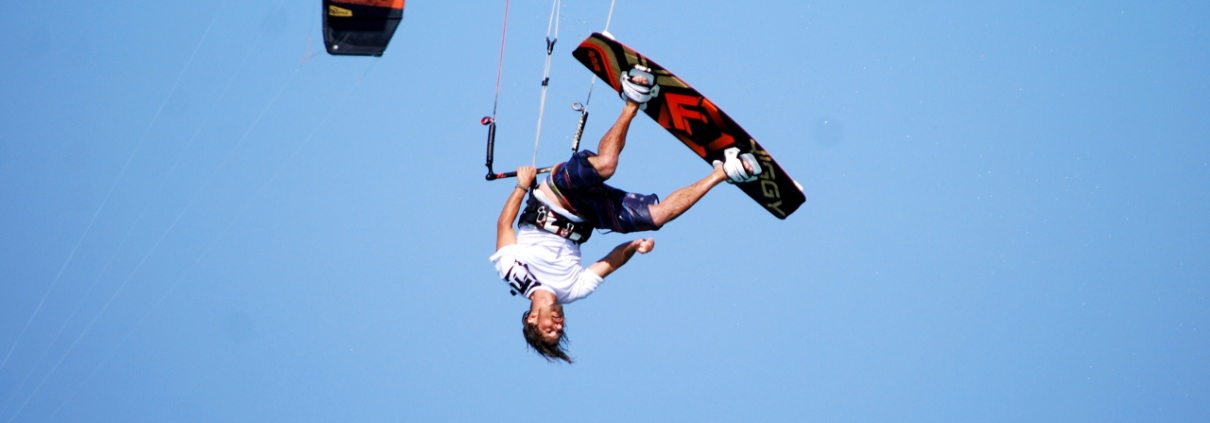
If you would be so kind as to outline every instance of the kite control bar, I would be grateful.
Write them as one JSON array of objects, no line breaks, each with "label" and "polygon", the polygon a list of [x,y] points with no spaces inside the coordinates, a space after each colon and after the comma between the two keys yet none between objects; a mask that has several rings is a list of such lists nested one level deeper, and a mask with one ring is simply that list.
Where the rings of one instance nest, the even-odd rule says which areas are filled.
[{"label": "kite control bar", "polygon": [[[518,176],[516,171],[510,171],[512,172],[498,173],[490,173],[486,175],[486,179],[489,181],[505,178],[510,178]],[[537,169],[537,174],[548,173],[552,171],[554,167],[544,167],[546,168]]]},{"label": "kite control bar", "polygon": [[[486,158],[486,165],[488,172],[485,177],[486,181],[491,181],[504,178],[510,178],[518,176],[516,171],[497,173],[493,171],[494,153],[494,142],[496,125],[494,120],[490,117],[483,117],[480,123],[488,127],[487,149]],[[542,168],[537,170],[537,174],[545,173],[549,173],[554,166]]]},{"label": "kite control bar", "polygon": [[[486,116],[480,120],[481,125],[488,126],[487,146],[486,157],[486,166],[488,171],[484,178],[488,181],[491,181],[499,179],[517,177],[517,171],[498,173],[493,170],[494,156],[494,143],[496,128],[496,122],[492,117]],[[580,112],[581,114],[573,141],[572,152],[577,152],[585,123],[588,115],[587,108],[576,101],[572,106],[573,110]],[[553,170],[554,166],[537,169],[537,174],[549,173]]]}]

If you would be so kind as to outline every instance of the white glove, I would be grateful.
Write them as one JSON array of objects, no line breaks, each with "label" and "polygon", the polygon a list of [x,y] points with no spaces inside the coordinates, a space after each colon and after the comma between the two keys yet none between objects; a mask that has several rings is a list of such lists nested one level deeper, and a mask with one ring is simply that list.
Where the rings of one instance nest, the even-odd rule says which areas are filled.
[{"label": "white glove", "polygon": [[[759,163],[751,153],[740,154],[738,147],[732,147],[724,150],[724,161],[715,160],[712,164],[716,167],[722,166],[728,177],[728,181],[732,183],[743,183],[755,181],[758,175],[762,173],[762,169]],[[745,162],[753,169],[751,175],[744,165]]]},{"label": "white glove", "polygon": [[[655,84],[655,76],[651,74],[649,69],[640,65],[636,65],[635,67],[620,76],[620,80],[622,89],[620,93],[623,99],[627,99],[643,105],[658,94],[659,86]],[[631,79],[638,76],[642,76],[647,79],[647,83],[641,84],[634,81]]]}]

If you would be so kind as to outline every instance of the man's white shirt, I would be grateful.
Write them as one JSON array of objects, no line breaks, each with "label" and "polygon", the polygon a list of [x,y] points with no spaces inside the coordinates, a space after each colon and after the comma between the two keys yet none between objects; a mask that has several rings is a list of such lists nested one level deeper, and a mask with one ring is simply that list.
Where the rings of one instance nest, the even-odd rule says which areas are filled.
[{"label": "man's white shirt", "polygon": [[526,224],[518,227],[516,244],[503,247],[490,257],[500,277],[507,282],[513,290],[527,298],[536,290],[545,290],[556,295],[558,303],[567,304],[588,296],[605,280],[582,266],[579,245],[569,240]]}]

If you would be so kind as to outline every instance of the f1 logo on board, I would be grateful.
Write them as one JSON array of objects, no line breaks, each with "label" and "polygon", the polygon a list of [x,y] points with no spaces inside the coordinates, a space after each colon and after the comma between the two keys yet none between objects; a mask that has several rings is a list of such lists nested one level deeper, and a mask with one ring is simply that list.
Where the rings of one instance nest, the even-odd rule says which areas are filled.
[{"label": "f1 logo on board", "polygon": [[[696,95],[686,95],[674,93],[662,93],[665,101],[658,120],[661,125],[672,130],[678,139],[701,157],[706,157],[709,152],[719,151],[735,143],[735,138],[725,132],[726,126],[718,108],[709,99]],[[715,139],[700,139],[709,135],[693,133],[693,126],[709,128],[717,128],[718,134]],[[701,123],[694,126],[694,121]]]}]

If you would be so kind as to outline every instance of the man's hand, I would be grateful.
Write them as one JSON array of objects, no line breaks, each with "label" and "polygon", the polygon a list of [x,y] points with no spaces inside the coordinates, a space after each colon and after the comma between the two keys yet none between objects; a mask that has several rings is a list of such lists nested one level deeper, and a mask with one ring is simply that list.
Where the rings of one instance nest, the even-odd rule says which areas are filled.
[{"label": "man's hand", "polygon": [[524,189],[528,190],[533,187],[535,181],[536,171],[536,167],[527,165],[517,168],[517,186]]},{"label": "man's hand", "polygon": [[655,243],[654,238],[650,238],[646,239],[640,239],[633,241],[636,247],[636,251],[641,254],[645,254],[653,250]]},{"label": "man's hand", "polygon": [[588,270],[603,278],[607,276],[628,262],[631,257],[636,253],[645,254],[653,250],[655,243],[653,238],[646,239],[638,239],[618,245],[605,257],[589,266]]}]

